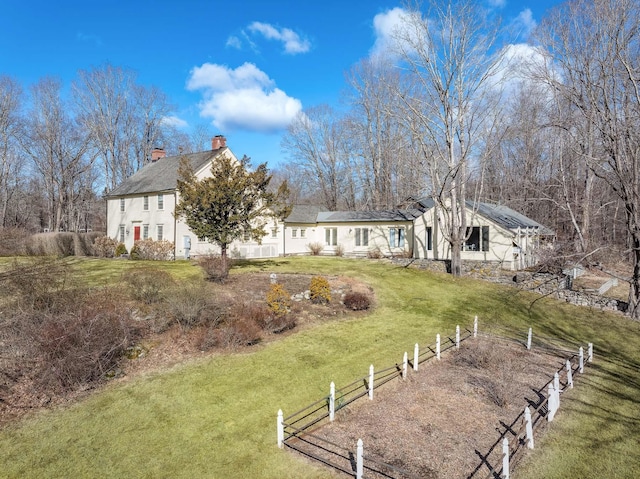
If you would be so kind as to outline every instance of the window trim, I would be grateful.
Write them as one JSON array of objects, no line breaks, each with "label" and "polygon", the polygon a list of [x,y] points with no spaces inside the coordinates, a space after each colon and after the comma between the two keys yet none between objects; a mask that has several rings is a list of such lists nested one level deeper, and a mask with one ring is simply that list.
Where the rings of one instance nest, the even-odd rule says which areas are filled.
[{"label": "window trim", "polygon": [[143,211],[149,211],[149,197],[148,195],[144,195],[143,198]]},{"label": "window trim", "polygon": [[158,210],[164,210],[164,195],[161,193],[159,193],[157,197],[157,204]]}]

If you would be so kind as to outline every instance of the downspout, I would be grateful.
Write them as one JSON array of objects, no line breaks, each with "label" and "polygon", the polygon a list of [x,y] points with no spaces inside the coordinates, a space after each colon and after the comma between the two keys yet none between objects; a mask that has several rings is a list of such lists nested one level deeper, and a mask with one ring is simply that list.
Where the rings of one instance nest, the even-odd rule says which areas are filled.
[{"label": "downspout", "polygon": [[176,260],[177,256],[177,219],[175,213],[175,209],[177,205],[177,191],[174,190],[174,211],[172,215],[174,218],[174,261]]}]

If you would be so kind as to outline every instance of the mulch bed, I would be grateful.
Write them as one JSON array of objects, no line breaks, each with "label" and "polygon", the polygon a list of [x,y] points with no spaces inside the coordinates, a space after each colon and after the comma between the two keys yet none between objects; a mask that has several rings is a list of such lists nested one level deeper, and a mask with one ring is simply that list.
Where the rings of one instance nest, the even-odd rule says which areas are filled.
[{"label": "mulch bed", "polygon": [[[539,403],[541,397],[537,392],[546,392],[545,386],[564,363],[562,356],[540,350],[528,350],[521,344],[496,338],[478,337],[463,341],[459,350],[452,349],[443,353],[440,362],[434,358],[420,365],[417,372],[410,370],[405,380],[396,379],[376,390],[373,401],[363,398],[336,412],[335,421],[316,429],[313,434],[352,452],[341,456],[328,452],[336,449],[330,446],[324,450],[310,446],[302,440],[293,440],[290,444],[339,466],[345,471],[354,471],[357,439],[362,439],[364,447],[365,478],[379,477],[462,478],[472,477],[485,478],[490,472],[482,457],[499,468],[501,464],[501,435],[530,403]],[[381,475],[366,469],[367,457],[394,466]],[[535,432],[537,436],[544,425]]]}]

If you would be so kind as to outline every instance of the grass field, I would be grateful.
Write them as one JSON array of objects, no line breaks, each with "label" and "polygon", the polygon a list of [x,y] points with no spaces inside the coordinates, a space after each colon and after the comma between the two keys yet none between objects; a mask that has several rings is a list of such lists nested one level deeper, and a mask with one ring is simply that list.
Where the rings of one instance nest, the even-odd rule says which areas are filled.
[{"label": "grass field", "polygon": [[[241,274],[245,271],[294,272],[351,275],[369,284],[375,290],[378,305],[369,316],[326,322],[276,341],[256,346],[241,353],[215,354],[135,379],[111,382],[104,390],[68,408],[40,413],[0,432],[0,477],[21,478],[328,478],[341,477],[276,446],[275,419],[278,408],[291,413],[324,396],[331,380],[340,386],[366,374],[369,364],[390,365],[400,360],[404,351],[412,351],[413,343],[434,343],[436,333],[450,333],[456,325],[469,326],[477,314],[482,328],[524,332],[531,326],[536,334],[562,338],[572,345],[594,342],[595,361],[579,379],[546,434],[514,473],[517,478],[640,478],[640,324],[619,316],[575,307],[489,283],[393,266],[385,263],[333,258],[304,257],[248,262],[236,267],[231,274]],[[75,260],[72,267],[90,283],[98,285],[116,280],[131,261]],[[187,281],[200,273],[186,261],[164,264],[177,277]]]}]

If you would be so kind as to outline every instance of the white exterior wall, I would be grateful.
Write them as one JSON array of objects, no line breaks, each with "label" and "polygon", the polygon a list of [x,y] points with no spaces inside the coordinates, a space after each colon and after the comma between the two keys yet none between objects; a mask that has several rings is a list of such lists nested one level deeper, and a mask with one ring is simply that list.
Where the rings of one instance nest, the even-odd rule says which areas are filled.
[{"label": "white exterior wall", "polygon": [[[499,262],[504,269],[514,269],[518,267],[518,259],[513,244],[515,235],[509,231],[479,215],[475,214],[468,227],[489,227],[489,246],[488,251],[472,251],[466,250],[461,252],[461,258],[465,261],[486,261]],[[415,220],[416,246],[413,257],[443,260],[450,260],[450,245],[441,232],[436,214],[436,208],[432,208]],[[426,245],[427,227],[431,227],[432,235],[432,249],[428,250]],[[467,218],[472,218],[472,212],[467,210]]]},{"label": "white exterior wall", "polygon": [[[345,256],[367,256],[369,252],[377,248],[386,256],[407,254],[411,252],[413,247],[413,224],[409,221],[404,222],[382,223],[347,222],[310,224],[286,224],[284,254],[309,254],[310,251],[308,245],[312,243],[318,243],[323,246],[322,255],[335,255],[337,249],[342,246]],[[389,228],[404,228],[404,246],[390,247]],[[368,230],[368,244],[364,246],[361,235],[361,245],[356,246],[356,228]],[[328,244],[326,240],[327,229],[336,230],[336,245]],[[301,237],[301,229],[305,229],[305,238]]]},{"label": "white exterior wall", "polygon": [[121,242],[120,225],[124,226],[125,233],[123,242],[129,252],[133,246],[136,231],[139,227],[140,239],[143,239],[144,227],[148,225],[148,237],[154,240],[158,240],[158,225],[162,225],[163,239],[173,242],[175,237],[176,225],[173,216],[175,205],[175,193],[165,191],[162,195],[163,209],[158,209],[158,193],[148,195],[148,210],[144,210],[144,196],[132,196],[124,197],[124,211],[121,211],[121,198],[108,198],[107,203],[107,222],[108,228],[107,235]]}]

